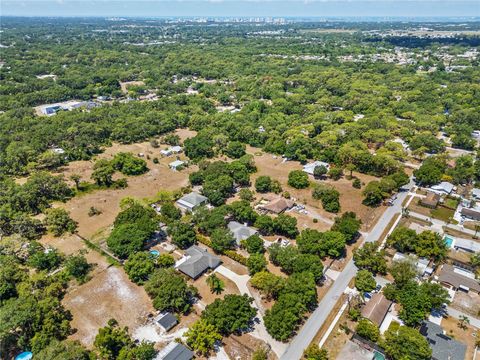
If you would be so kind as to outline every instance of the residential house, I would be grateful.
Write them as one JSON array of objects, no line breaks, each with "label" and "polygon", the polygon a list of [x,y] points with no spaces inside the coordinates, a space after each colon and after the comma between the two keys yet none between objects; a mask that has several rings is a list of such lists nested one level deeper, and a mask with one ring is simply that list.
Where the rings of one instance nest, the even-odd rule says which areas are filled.
[{"label": "residential house", "polygon": [[461,212],[461,216],[468,219],[476,221],[480,221],[480,210],[475,209],[471,208],[462,208],[460,214]]},{"label": "residential house", "polygon": [[314,171],[316,167],[321,166],[322,166],[326,167],[327,171],[330,169],[330,165],[328,163],[320,161],[315,161],[315,162],[307,164],[303,166],[303,171],[310,175],[314,175]]},{"label": "residential house", "polygon": [[391,307],[392,303],[390,300],[386,299],[382,293],[375,293],[372,297],[363,307],[361,311],[362,317],[368,319],[380,327],[384,320]]},{"label": "residential house", "polygon": [[474,188],[472,191],[472,198],[475,200],[480,200],[480,189],[478,188]]},{"label": "residential house", "polygon": [[170,169],[176,171],[182,168],[185,164],[185,162],[180,160],[175,160],[169,164]]},{"label": "residential house", "polygon": [[267,204],[259,207],[260,209],[271,213],[278,214],[290,209],[296,204],[293,200],[286,199],[282,197],[280,197],[276,199],[271,201]]},{"label": "residential house", "polygon": [[177,319],[174,315],[169,312],[162,312],[155,318],[155,322],[166,332],[167,332],[179,323]]},{"label": "residential house", "polygon": [[199,246],[194,245],[189,248],[185,250],[185,256],[177,262],[175,266],[178,270],[195,280],[206,271],[209,269],[214,269],[219,266],[221,262],[220,258],[216,256],[211,254],[205,249],[199,247]]},{"label": "residential house", "polygon": [[234,237],[236,241],[237,245],[240,245],[241,241],[246,239],[251,236],[257,234],[257,230],[254,229],[235,221],[230,221],[228,224],[228,229],[230,230]]},{"label": "residential house", "polygon": [[480,243],[476,241],[468,239],[460,238],[454,238],[453,244],[453,248],[457,250],[463,251],[471,253],[475,253],[480,252]]},{"label": "residential house", "polygon": [[464,344],[446,335],[442,327],[441,326],[429,321],[424,321],[421,326],[420,332],[427,340],[432,351],[432,360],[464,360],[465,358],[467,346]]},{"label": "residential house", "polygon": [[420,200],[420,205],[433,209],[435,209],[438,205],[440,201],[440,196],[438,193],[428,192],[426,196]]},{"label": "residential house", "polygon": [[455,190],[455,186],[452,184],[448,182],[441,182],[440,184],[434,185],[430,187],[430,191],[441,195],[444,194],[448,195],[450,194]]},{"label": "residential house", "polygon": [[178,200],[176,202],[177,206],[186,211],[192,212],[196,209],[200,207],[208,204],[208,198],[196,192],[192,192],[190,193],[185,195]]},{"label": "residential house", "polygon": [[173,146],[167,149],[160,150],[160,153],[165,156],[169,156],[173,154],[178,154],[182,152],[183,151],[182,147],[178,146]]},{"label": "residential house", "polygon": [[480,286],[479,282],[475,278],[475,274],[469,271],[448,264],[444,264],[440,272],[438,277],[438,281],[443,285],[447,287],[456,291],[460,290],[466,292],[472,291],[480,294]]},{"label": "residential house", "polygon": [[194,353],[183,344],[175,341],[171,341],[166,347],[159,351],[157,355],[153,360],[190,360],[194,358]]},{"label": "residential house", "polygon": [[413,262],[416,268],[419,275],[422,276],[428,276],[432,275],[434,270],[433,268],[429,266],[430,262],[428,259],[424,258],[418,258],[414,255],[407,255],[400,252],[396,252],[393,258],[393,261],[409,261]]}]

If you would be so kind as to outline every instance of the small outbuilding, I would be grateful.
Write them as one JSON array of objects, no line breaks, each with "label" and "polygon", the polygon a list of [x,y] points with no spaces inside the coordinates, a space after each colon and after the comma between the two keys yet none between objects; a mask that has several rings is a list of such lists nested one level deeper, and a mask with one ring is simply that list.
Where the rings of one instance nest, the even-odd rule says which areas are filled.
[{"label": "small outbuilding", "polygon": [[155,318],[155,322],[165,331],[167,332],[171,329],[176,325],[178,324],[178,320],[177,319],[174,315],[169,312],[162,312]]},{"label": "small outbuilding", "polygon": [[185,163],[184,161],[180,160],[175,160],[169,164],[170,169],[176,171],[184,167]]}]

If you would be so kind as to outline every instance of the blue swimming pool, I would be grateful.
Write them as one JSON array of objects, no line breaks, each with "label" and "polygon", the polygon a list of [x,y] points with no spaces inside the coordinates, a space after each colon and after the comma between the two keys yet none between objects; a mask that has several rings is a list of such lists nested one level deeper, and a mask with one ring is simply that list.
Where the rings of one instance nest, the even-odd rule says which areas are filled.
[{"label": "blue swimming pool", "polygon": [[16,356],[15,359],[16,360],[28,360],[32,359],[33,355],[32,352],[22,352],[22,353]]},{"label": "blue swimming pool", "polygon": [[150,250],[150,254],[151,254],[156,257],[158,257],[160,254],[158,250]]},{"label": "blue swimming pool", "polygon": [[444,240],[447,247],[450,248],[451,248],[453,243],[453,239],[447,236],[445,236]]}]

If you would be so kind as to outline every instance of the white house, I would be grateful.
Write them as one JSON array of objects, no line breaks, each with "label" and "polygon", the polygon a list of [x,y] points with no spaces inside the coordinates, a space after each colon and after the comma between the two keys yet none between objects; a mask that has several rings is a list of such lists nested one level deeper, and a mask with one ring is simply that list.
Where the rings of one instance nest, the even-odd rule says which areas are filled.
[{"label": "white house", "polygon": [[440,184],[434,185],[430,187],[430,190],[438,194],[450,194],[455,190],[455,186],[452,184],[448,182],[441,182]]},{"label": "white house", "polygon": [[169,156],[173,154],[177,154],[182,152],[183,151],[182,147],[178,146],[173,146],[167,149],[160,150],[160,153],[165,156]]},{"label": "white house", "polygon": [[208,203],[208,198],[196,192],[192,192],[190,193],[185,195],[178,200],[176,202],[177,206],[186,211],[188,211],[193,212],[195,209]]},{"label": "white house", "polygon": [[172,162],[169,165],[170,168],[175,171],[179,169],[180,168],[185,165],[185,162],[180,160],[176,160]]},{"label": "white house", "polygon": [[327,171],[330,169],[330,165],[328,163],[320,161],[315,161],[315,162],[307,164],[303,166],[303,171],[309,174],[310,175],[314,175],[314,171],[316,167],[321,166],[322,166],[326,167]]}]

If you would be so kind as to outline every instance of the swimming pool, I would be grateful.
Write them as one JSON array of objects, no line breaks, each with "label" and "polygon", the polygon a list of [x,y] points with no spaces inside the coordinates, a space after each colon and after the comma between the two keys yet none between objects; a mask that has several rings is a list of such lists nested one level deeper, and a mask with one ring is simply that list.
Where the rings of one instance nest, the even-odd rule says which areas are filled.
[{"label": "swimming pool", "polygon": [[32,359],[33,355],[32,352],[22,352],[22,353],[16,356],[15,359],[16,360],[28,360]]},{"label": "swimming pool", "polygon": [[447,247],[450,248],[451,248],[453,243],[453,239],[447,236],[445,236],[444,240]]},{"label": "swimming pool", "polygon": [[374,355],[373,360],[385,360],[385,356],[381,353],[375,350],[374,353]]},{"label": "swimming pool", "polygon": [[150,254],[151,254],[156,257],[158,257],[160,254],[158,250],[150,250]]}]

